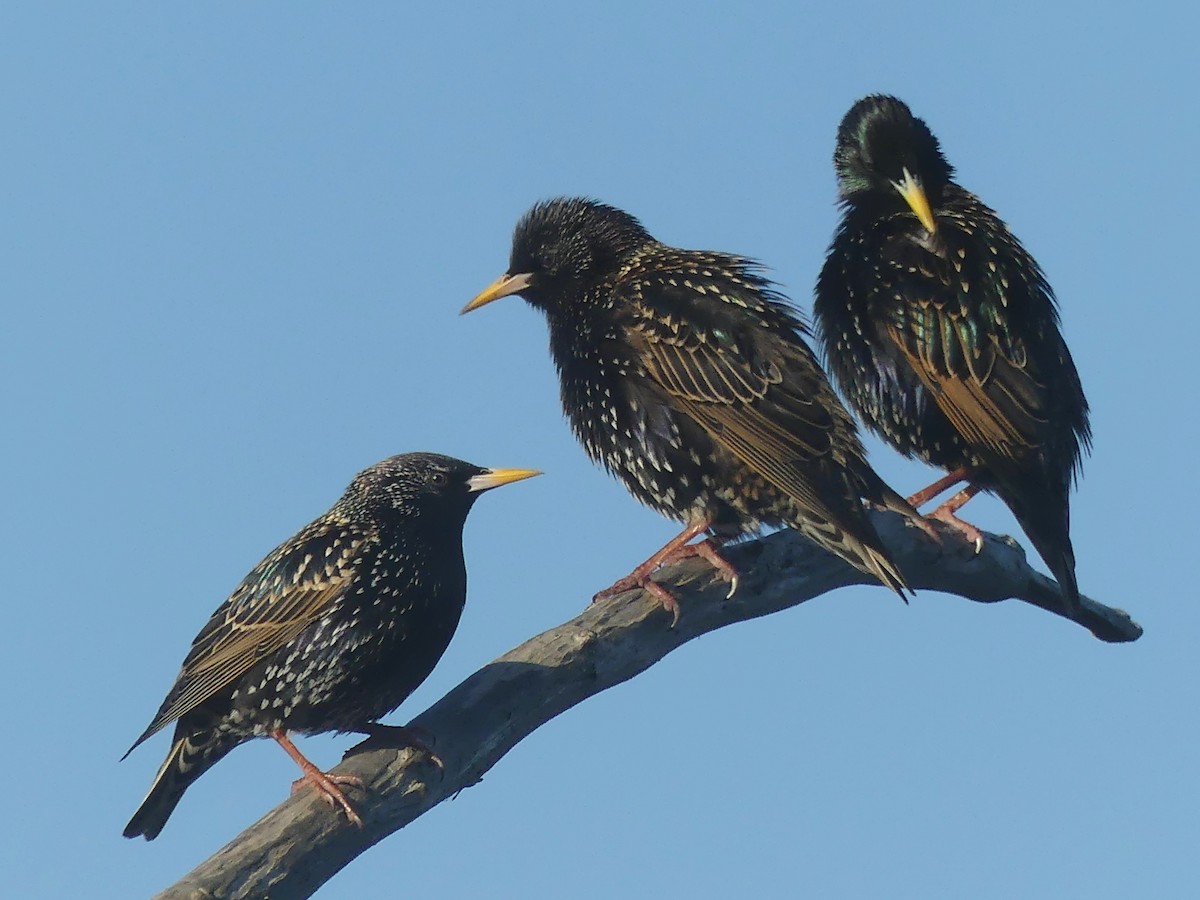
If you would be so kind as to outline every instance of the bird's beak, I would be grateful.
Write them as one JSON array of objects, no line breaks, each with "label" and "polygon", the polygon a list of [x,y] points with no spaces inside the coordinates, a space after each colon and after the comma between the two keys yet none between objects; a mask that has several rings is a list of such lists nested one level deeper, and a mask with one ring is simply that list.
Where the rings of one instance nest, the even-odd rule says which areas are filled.
[{"label": "bird's beak", "polygon": [[935,218],[920,180],[905,167],[903,171],[904,178],[901,182],[891,182],[929,233],[935,233],[937,227]]},{"label": "bird's beak", "polygon": [[460,315],[465,314],[482,306],[504,297],[519,293],[529,287],[532,282],[533,276],[528,273],[510,274],[506,273],[491,284],[474,298],[460,311]]},{"label": "bird's beak", "polygon": [[540,470],[524,469],[505,469],[500,468],[488,470],[467,480],[468,492],[481,492],[542,474]]}]

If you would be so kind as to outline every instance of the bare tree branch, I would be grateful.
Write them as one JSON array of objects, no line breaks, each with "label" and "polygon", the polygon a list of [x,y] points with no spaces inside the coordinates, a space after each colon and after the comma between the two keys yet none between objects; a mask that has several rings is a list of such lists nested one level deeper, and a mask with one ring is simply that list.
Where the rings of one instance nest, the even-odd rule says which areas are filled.
[{"label": "bare tree branch", "polygon": [[[458,792],[477,783],[490,768],[529,733],[581,701],[637,675],[686,642],[721,627],[786,609],[839,587],[868,582],[862,574],[788,530],[727,549],[727,558],[743,573],[737,594],[726,601],[726,584],[712,582],[709,564],[693,559],[662,573],[662,581],[675,587],[683,612],[677,627],[669,629],[670,615],[644,594],[629,594],[589,607],[573,619],[531,639],[479,670],[411,723],[435,736],[444,774],[417,751],[381,746],[375,737],[350,750],[336,772],[361,776],[368,789],[354,798],[366,828],[358,830],[307,791],[290,798],[158,897],[163,898],[307,898],[361,852]],[[979,556],[953,532],[944,532],[941,547],[891,513],[875,513],[876,525],[914,588],[941,591],[984,603],[1014,598],[1066,617],[1057,583],[1028,567],[1023,550],[1010,538],[989,535]],[[1135,641],[1143,631],[1125,612],[1086,598],[1078,623],[1106,642]]]}]

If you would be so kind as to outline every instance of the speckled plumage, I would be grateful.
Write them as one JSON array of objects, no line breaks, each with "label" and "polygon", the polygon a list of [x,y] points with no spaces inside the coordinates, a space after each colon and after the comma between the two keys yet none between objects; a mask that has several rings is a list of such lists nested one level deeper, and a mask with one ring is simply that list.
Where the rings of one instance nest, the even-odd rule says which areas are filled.
[{"label": "speckled plumage", "polygon": [[124,831],[125,836],[155,838],[187,787],[237,745],[252,738],[288,732],[362,731],[399,705],[427,677],[447,647],[458,624],[467,593],[461,534],[469,510],[480,491],[536,473],[523,470],[488,470],[444,456],[422,453],[394,456],[359,473],[334,507],[269,554],[218,608],[195,639],[175,683],[155,718],[129,751],[173,721],[177,721],[172,747],[147,797]]},{"label": "speckled plumage", "polygon": [[867,465],[854,423],[833,392],[804,339],[806,325],[749,259],[722,253],[675,249],[653,239],[633,216],[589,199],[562,198],[535,205],[517,225],[507,274],[468,305],[466,311],[515,293],[546,315],[565,415],[589,456],[619,478],[637,499],[664,515],[724,539],[766,527],[787,524],[899,592],[904,582],[864,511],[861,498],[903,503]]},{"label": "speckled plumage", "polygon": [[829,366],[840,388],[869,427],[903,453],[964,476],[971,486],[942,508],[949,516],[978,489],[993,491],[1008,505],[1061,584],[1070,606],[1079,604],[1070,536],[1068,491],[1090,441],[1088,408],[1074,363],[1060,332],[1055,298],[1039,266],[994,211],[952,180],[953,172],[928,126],[896,98],[876,95],[857,102],[840,124],[834,160],[844,212],[818,283],[814,311]]}]

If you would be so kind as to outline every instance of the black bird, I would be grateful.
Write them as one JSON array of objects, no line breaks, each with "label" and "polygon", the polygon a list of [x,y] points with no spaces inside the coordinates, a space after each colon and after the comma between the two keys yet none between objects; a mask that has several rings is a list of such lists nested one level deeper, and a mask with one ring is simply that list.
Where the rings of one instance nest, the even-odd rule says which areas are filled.
[{"label": "black bird", "polygon": [[361,828],[362,822],[338,785],[362,783],[354,778],[324,774],[293,745],[286,732],[375,731],[375,721],[395,708],[426,679],[446,649],[458,625],[467,590],[461,536],[468,512],[481,491],[540,474],[533,470],[481,468],[440,454],[414,453],[391,457],[358,474],[338,503],[266,557],[215,612],[193,642],[177,680],[151,723],[126,754],[171,722],[177,722],[171,748],[147,796],[123,832],[126,837],[156,838],[187,787],[236,746],[254,737],[273,737],[303,769],[303,778]]},{"label": "black bird", "polygon": [[[751,260],[723,253],[680,250],[657,242],[632,215],[589,199],[560,198],[535,205],[516,226],[508,272],[471,301],[463,312],[517,293],[548,317],[551,353],[560,375],[562,407],[589,456],[623,481],[637,500],[686,525],[683,532],[629,575],[596,596],[607,597],[636,586],[649,590],[678,618],[678,605],[668,591],[648,579],[652,571],[669,560],[696,553],[709,560],[736,589],[736,572],[718,553],[719,542],[767,526],[788,524],[904,596],[904,580],[863,509],[861,498],[909,508],[867,464],[852,418],[839,401],[803,339],[807,326]],[[713,538],[687,543],[706,532]]]},{"label": "black bird", "polygon": [[843,214],[818,282],[814,309],[827,360],[837,383],[869,427],[903,453],[945,469],[949,474],[909,499],[917,507],[961,481],[968,485],[932,513],[981,546],[980,532],[954,515],[980,489],[997,494],[1008,506],[1057,579],[1070,609],[1078,610],[1079,598],[1069,526],[1069,490],[1091,441],[1087,404],[1075,365],[1061,335],[1056,300],[1042,270],[995,212],[953,180],[953,171],[928,126],[897,98],[875,95],[857,101],[840,124],[834,160]]}]

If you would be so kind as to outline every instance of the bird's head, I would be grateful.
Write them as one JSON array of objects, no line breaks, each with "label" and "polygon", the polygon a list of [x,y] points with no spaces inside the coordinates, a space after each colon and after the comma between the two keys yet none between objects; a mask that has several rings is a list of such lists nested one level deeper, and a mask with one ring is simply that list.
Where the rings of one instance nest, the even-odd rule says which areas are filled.
[{"label": "bird's head", "polygon": [[871,95],[858,101],[844,117],[838,131],[834,160],[841,201],[852,207],[870,206],[874,209],[889,208],[909,209],[929,232],[937,231],[933,212],[954,172],[941,151],[937,139],[923,120],[913,115],[908,106],[897,98],[885,95]]},{"label": "bird's head", "polygon": [[508,270],[463,308],[463,314],[505,296],[518,295],[534,306],[548,312],[569,308],[585,300],[590,290],[615,273],[631,253],[654,241],[636,218],[616,208],[586,198],[559,198],[536,204],[524,215],[515,228]]},{"label": "bird's head", "polygon": [[456,521],[461,525],[474,502],[482,492],[540,474],[536,469],[487,469],[447,456],[429,453],[409,453],[390,457],[362,471],[355,477],[339,504],[351,512],[377,520],[400,517],[430,520]]}]

